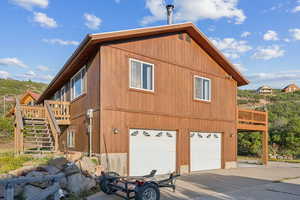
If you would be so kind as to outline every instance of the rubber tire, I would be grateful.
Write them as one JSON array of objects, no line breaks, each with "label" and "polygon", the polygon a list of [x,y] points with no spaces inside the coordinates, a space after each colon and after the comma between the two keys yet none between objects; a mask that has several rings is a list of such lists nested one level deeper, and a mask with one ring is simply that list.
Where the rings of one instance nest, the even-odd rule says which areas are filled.
[{"label": "rubber tire", "polygon": [[154,190],[156,193],[156,200],[160,200],[160,191],[157,185],[152,183],[147,183],[149,184],[145,184],[142,186],[138,186],[137,191],[135,193],[135,200],[143,200],[143,194],[146,189],[150,188],[154,189]]},{"label": "rubber tire", "polygon": [[105,194],[110,195],[115,193],[116,191],[117,190],[113,190],[107,185],[112,182],[106,179],[102,179],[104,180],[101,180],[100,185],[101,192],[102,190]]}]

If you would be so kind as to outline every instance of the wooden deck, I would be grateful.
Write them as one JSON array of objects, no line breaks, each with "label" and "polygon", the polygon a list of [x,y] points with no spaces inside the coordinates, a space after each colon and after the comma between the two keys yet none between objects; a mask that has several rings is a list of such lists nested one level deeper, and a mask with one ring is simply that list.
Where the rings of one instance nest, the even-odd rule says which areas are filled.
[{"label": "wooden deck", "polygon": [[257,111],[253,110],[238,109],[237,124],[237,128],[239,132],[253,132],[253,131],[262,133],[262,160],[263,164],[267,165],[268,163],[268,143],[269,139],[268,128],[268,112]]},{"label": "wooden deck", "polygon": [[[58,125],[69,125],[70,123],[70,111],[69,106],[70,108],[70,102],[56,101],[51,101],[49,100],[44,102],[44,104],[49,106],[52,113]],[[46,118],[46,106],[40,105],[32,106],[24,105],[20,105],[20,107],[21,113],[23,118]]]},{"label": "wooden deck", "polygon": [[267,131],[268,125],[268,113],[266,112],[252,110],[238,109],[238,124],[237,128],[238,130],[251,131]]}]

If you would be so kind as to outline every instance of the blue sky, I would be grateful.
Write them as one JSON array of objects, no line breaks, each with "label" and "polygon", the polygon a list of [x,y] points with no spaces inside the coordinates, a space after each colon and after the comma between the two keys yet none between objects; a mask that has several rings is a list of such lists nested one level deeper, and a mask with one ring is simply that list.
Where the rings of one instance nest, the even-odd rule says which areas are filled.
[{"label": "blue sky", "polygon": [[164,1],[160,0],[59,0],[1,0],[0,5],[1,9],[0,16],[0,73],[0,78],[11,78],[23,80],[30,80],[45,82],[49,82],[69,57],[87,33],[97,33],[142,27],[162,25],[166,24],[164,3],[175,3],[175,11],[174,18],[176,23],[191,21],[195,23],[213,42],[242,72],[252,83],[245,88],[256,88],[261,85],[265,84],[276,88],[280,88],[290,83],[294,82],[300,85],[300,64],[299,60],[300,44],[300,0],[185,0]]}]

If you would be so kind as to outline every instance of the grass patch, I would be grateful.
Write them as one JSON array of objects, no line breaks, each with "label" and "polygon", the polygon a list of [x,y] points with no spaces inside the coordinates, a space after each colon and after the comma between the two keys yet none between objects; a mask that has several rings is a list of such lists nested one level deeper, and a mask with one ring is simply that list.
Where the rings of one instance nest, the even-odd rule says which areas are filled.
[{"label": "grass patch", "polygon": [[0,174],[4,174],[9,172],[10,171],[20,168],[26,165],[35,165],[46,164],[51,158],[52,157],[47,157],[35,158],[30,155],[20,155],[16,156],[11,152],[8,152],[4,153],[0,153]]}]

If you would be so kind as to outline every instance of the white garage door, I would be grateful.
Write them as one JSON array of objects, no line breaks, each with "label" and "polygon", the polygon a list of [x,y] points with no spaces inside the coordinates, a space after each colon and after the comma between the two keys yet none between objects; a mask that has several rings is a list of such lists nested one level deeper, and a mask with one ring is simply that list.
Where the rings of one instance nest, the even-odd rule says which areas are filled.
[{"label": "white garage door", "polygon": [[207,170],[216,169],[220,169],[221,167],[221,147],[222,135],[219,133],[209,133],[191,132],[190,135],[190,149],[191,167],[191,171]]},{"label": "white garage door", "polygon": [[131,129],[129,135],[130,133],[129,164],[129,176],[139,176],[149,174],[151,170],[156,169],[158,174],[165,174],[170,173],[175,171],[176,163],[176,131],[165,131],[151,130]]}]

